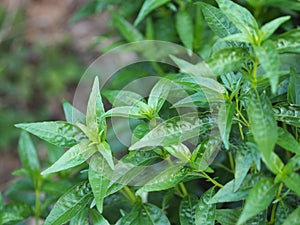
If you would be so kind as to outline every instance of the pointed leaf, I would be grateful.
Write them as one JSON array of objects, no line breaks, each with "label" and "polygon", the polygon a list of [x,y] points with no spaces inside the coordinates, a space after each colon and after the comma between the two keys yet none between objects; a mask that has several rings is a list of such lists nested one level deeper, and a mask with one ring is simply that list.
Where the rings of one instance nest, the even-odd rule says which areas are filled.
[{"label": "pointed leaf", "polygon": [[208,25],[211,29],[214,32],[220,37],[222,38],[239,32],[239,31],[233,23],[223,14],[221,10],[211,5],[202,2],[197,3],[200,4],[205,19]]},{"label": "pointed leaf", "polygon": [[239,147],[236,154],[235,161],[236,166],[235,169],[235,174],[234,191],[237,191],[242,183],[248,172],[254,160],[253,150],[255,150],[251,144],[252,143],[241,143],[239,146]]},{"label": "pointed leaf", "polygon": [[194,32],[193,27],[193,23],[191,15],[186,11],[184,10],[180,10],[176,15],[176,26],[177,32],[181,41],[186,48],[190,50],[192,50],[193,46]]},{"label": "pointed leaf", "polygon": [[274,38],[277,48],[280,53],[300,53],[300,43],[299,39],[300,35],[300,29],[298,28],[299,29],[294,29],[279,35]]},{"label": "pointed leaf", "polygon": [[180,224],[183,225],[195,225],[195,213],[197,206],[198,201],[198,197],[194,195],[187,195],[189,196],[184,197],[180,204],[179,212],[180,220]]},{"label": "pointed leaf", "polygon": [[103,204],[104,198],[108,189],[111,179],[112,172],[113,172],[105,159],[101,154],[95,154],[91,159],[89,165],[88,177],[94,196],[97,208],[100,213],[102,213],[103,209]]},{"label": "pointed leaf", "polygon": [[262,36],[263,36],[262,40],[265,40],[269,38],[278,28],[281,24],[285,22],[291,18],[290,16],[283,16],[285,17],[280,17],[273,20],[265,24],[261,27]]},{"label": "pointed leaf", "polygon": [[143,100],[143,97],[137,93],[125,90],[110,90],[103,92],[103,94],[114,107],[125,106],[132,106],[136,105],[137,102]]},{"label": "pointed leaf", "polygon": [[155,113],[158,113],[166,100],[170,90],[172,84],[170,80],[166,79],[160,79],[155,85],[152,89],[149,95],[148,101],[148,105],[150,108],[150,109],[154,110]]},{"label": "pointed leaf", "polygon": [[165,190],[174,187],[179,183],[187,176],[189,172],[189,168],[184,168],[183,165],[175,165],[170,167],[163,171],[151,180],[148,182],[141,188],[135,193],[138,195],[142,194],[140,193],[148,192]]},{"label": "pointed leaf", "polygon": [[231,130],[232,123],[235,111],[236,105],[235,103],[224,103],[226,104],[222,104],[218,112],[218,126],[222,140],[224,144],[226,149],[229,149],[229,137]]},{"label": "pointed leaf", "polygon": [[90,186],[87,182],[83,182],[76,185],[69,190],[62,196],[59,199],[56,203],[48,216],[45,221],[44,225],[59,225],[63,224],[67,222],[80,212],[83,208],[85,208],[92,198],[92,192]]},{"label": "pointed leaf", "polygon": [[71,147],[77,144],[77,142],[85,138],[85,135],[75,126],[69,123],[61,121],[58,121],[54,122],[44,122],[30,123],[26,123],[16,124],[15,126],[19,128],[23,129],[32,134],[52,144],[56,145],[60,147]]},{"label": "pointed leaf", "polygon": [[300,106],[300,74],[298,73],[293,69],[291,69],[290,74],[290,79],[288,89],[288,102],[297,106]]},{"label": "pointed leaf", "polygon": [[[278,137],[277,128],[277,124],[273,114],[272,106],[268,97],[263,93],[260,97],[257,93],[253,93],[249,101],[247,110],[250,123],[251,129],[254,139],[258,146],[263,160],[271,171],[276,174],[279,173],[283,165],[283,164],[273,151]],[[277,157],[279,159],[274,161]]]},{"label": "pointed leaf", "polygon": [[202,195],[197,205],[196,212],[196,220],[195,224],[208,225],[213,225],[215,224],[216,210],[216,204],[214,204],[210,203],[210,200],[214,194],[214,188],[211,188],[203,194]]},{"label": "pointed leaf", "polygon": [[94,145],[90,146],[89,145],[89,141],[84,141],[74,146],[67,151],[51,166],[47,169],[40,173],[44,176],[53,173],[68,169],[79,165],[83,163],[92,155],[97,151]]},{"label": "pointed leaf", "polygon": [[243,33],[245,33],[250,37],[254,36],[254,38],[258,38],[257,32],[258,34],[258,27],[257,23],[255,19],[249,11],[245,8],[237,4],[230,0],[217,0],[217,2],[221,10],[230,21]]},{"label": "pointed leaf", "polygon": [[97,145],[98,152],[100,152],[100,153],[104,158],[107,162],[111,169],[114,169],[114,165],[112,153],[111,149],[108,143],[106,142],[104,142]]},{"label": "pointed leaf", "polygon": [[106,129],[106,123],[105,118],[101,117],[105,113],[104,108],[102,101],[99,88],[99,81],[97,76],[96,76],[94,81],[90,95],[87,106],[86,119],[86,125],[87,127],[91,132],[95,140],[91,140],[93,141],[97,143],[98,143],[98,134],[102,131],[105,135]]},{"label": "pointed leaf", "polygon": [[216,212],[216,220],[222,225],[236,225],[237,222],[240,215],[241,211],[237,209],[217,209]]},{"label": "pointed leaf", "polygon": [[276,194],[277,188],[278,188],[278,184],[274,184],[273,180],[270,178],[264,178],[254,185],[253,189],[251,189],[247,198],[244,208],[240,217],[238,221],[238,225],[240,225],[244,223],[249,219],[256,215],[267,208],[271,203]]},{"label": "pointed leaf", "polygon": [[182,142],[189,139],[196,137],[202,133],[204,133],[211,129],[212,122],[209,116],[203,116],[199,118],[198,113],[188,113],[181,116],[177,116],[165,121],[157,126],[147,134],[140,140],[130,147],[130,150],[139,149],[144,147],[153,146],[162,146],[177,145]]},{"label": "pointed leaf", "polygon": [[291,224],[295,225],[299,225],[300,217],[300,207],[299,207],[291,213],[284,222],[283,225],[291,225]]},{"label": "pointed leaf", "polygon": [[300,107],[295,106],[291,106],[284,104],[279,104],[275,106],[273,110],[276,118],[277,120],[285,123],[296,127],[300,127]]},{"label": "pointed leaf", "polygon": [[116,27],[125,39],[129,42],[141,41],[145,38],[143,36],[138,29],[131,24],[124,18],[119,14],[118,13],[114,13],[112,14],[113,18],[113,22]]},{"label": "pointed leaf", "polygon": [[265,72],[265,75],[269,80],[271,87],[272,93],[276,92],[280,74],[279,73],[279,57],[278,53],[276,49],[276,46],[274,42],[270,40],[268,40],[264,42],[262,46],[253,46],[254,48],[255,53],[259,60],[261,65]]},{"label": "pointed leaf", "polygon": [[252,40],[247,34],[243,33],[235,33],[237,34],[233,34],[223,38],[222,40],[225,41],[238,42],[251,43],[252,41]]},{"label": "pointed leaf", "polygon": [[78,225],[89,224],[88,209],[89,208],[85,208],[75,215],[76,216],[72,218],[70,222],[70,225]]},{"label": "pointed leaf", "polygon": [[28,133],[24,131],[23,131],[20,136],[18,147],[18,150],[19,154],[23,167],[29,174],[34,183],[35,186],[39,175],[40,167],[40,166],[36,150],[34,145]]},{"label": "pointed leaf", "polygon": [[117,117],[134,118],[144,118],[147,116],[142,115],[142,113],[138,107],[134,106],[118,106],[120,107],[116,107],[109,110],[102,116],[107,117]]},{"label": "pointed leaf", "polygon": [[98,212],[96,210],[92,210],[92,216],[93,224],[96,225],[110,225],[108,221]]},{"label": "pointed leaf", "polygon": [[292,135],[292,134],[285,130],[285,129],[278,127],[278,137],[277,144],[283,148],[287,150],[296,154],[300,155],[300,145]]},{"label": "pointed leaf", "polygon": [[85,115],[77,109],[71,105],[68,101],[64,100],[62,102],[64,112],[66,119],[67,122],[72,124],[76,124],[77,122],[84,123],[86,120]]},{"label": "pointed leaf", "polygon": [[168,219],[162,210],[156,206],[149,203],[144,204],[138,203],[136,203],[133,208],[131,212],[122,217],[122,218],[119,224],[122,225],[131,225],[136,224],[136,225],[140,224],[147,225],[170,225],[170,223]]},{"label": "pointed leaf", "polygon": [[146,16],[152,11],[157,8],[169,2],[171,0],[145,0],[141,9],[134,23],[135,26],[137,26],[144,18]]},{"label": "pointed leaf", "polygon": [[177,158],[182,162],[187,162],[189,161],[191,157],[191,153],[189,149],[184,144],[180,143],[179,145],[171,145],[163,148],[168,152],[168,153]]}]

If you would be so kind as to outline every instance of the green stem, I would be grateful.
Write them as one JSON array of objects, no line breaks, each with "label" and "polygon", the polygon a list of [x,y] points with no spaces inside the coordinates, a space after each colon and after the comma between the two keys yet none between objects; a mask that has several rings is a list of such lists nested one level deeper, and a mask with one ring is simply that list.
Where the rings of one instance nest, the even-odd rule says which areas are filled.
[{"label": "green stem", "polygon": [[124,190],[129,199],[130,201],[131,199],[131,202],[135,203],[136,202],[136,198],[132,191],[131,190],[127,185],[126,187],[125,185]]},{"label": "green stem", "polygon": [[235,171],[235,167],[233,157],[231,150],[229,153],[228,151],[228,155],[231,168],[232,171]]},{"label": "green stem", "polygon": [[219,183],[215,180],[212,178],[207,174],[203,171],[200,171],[204,176],[216,186],[221,187],[219,188],[225,187],[223,185]]},{"label": "green stem", "polygon": [[[276,210],[277,207],[279,202],[277,202],[273,205],[271,213],[271,218],[269,223],[270,225],[274,224],[275,220],[275,216]],[[281,182],[278,188],[277,195],[276,194],[276,199],[280,198],[281,192],[283,187],[283,183]]]},{"label": "green stem", "polygon": [[188,193],[184,184],[185,183],[180,183],[179,185],[181,189],[182,193],[184,197],[188,195]]},{"label": "green stem", "polygon": [[41,200],[40,202],[41,192],[42,180],[39,176],[38,178],[35,190],[35,208],[34,212],[35,216],[35,224],[38,225],[39,225],[39,221],[41,212]]}]

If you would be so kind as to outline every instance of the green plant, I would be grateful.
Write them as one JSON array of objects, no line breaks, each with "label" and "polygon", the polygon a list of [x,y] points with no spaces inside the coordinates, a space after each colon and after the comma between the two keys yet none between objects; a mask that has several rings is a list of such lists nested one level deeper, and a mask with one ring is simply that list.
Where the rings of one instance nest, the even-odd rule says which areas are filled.
[{"label": "green plant", "polygon": [[[28,134],[23,133],[20,140],[20,153],[23,164],[22,174],[27,175],[37,197],[33,208],[37,219],[46,218],[44,225],[69,223],[74,224],[180,224],[226,224],[299,224],[300,149],[299,138],[300,114],[299,86],[300,82],[299,66],[294,58],[299,59],[300,29],[291,29],[292,23],[280,35],[274,32],[290,20],[289,16],[280,17],[261,25],[247,9],[229,0],[217,0],[219,8],[203,2],[195,3],[180,1],[145,0],[134,25],[139,25],[148,14],[145,32],[151,35],[151,16],[166,7],[178,9],[175,14],[177,27],[178,37],[190,56],[193,49],[206,60],[195,65],[175,55],[169,56],[178,67],[179,71],[154,63],[143,68],[147,70],[156,71],[161,77],[151,89],[148,98],[126,89],[100,91],[98,77],[94,80],[85,115],[66,102],[63,103],[67,121],[16,124],[20,128],[61,148],[70,148],[47,169],[40,173],[40,167],[34,153]],[[131,144],[120,158],[109,138],[111,131],[106,123],[108,117],[126,117],[132,129]],[[48,199],[39,197],[47,180],[52,181],[58,175],[64,174],[65,169],[70,172],[63,179],[66,183],[71,175],[75,185],[67,191],[51,206],[58,196]],[[209,27],[214,33],[207,31],[209,38],[208,47],[203,44],[195,45],[198,26],[197,18],[189,19],[189,10],[199,10]],[[128,41],[139,36],[141,32],[118,14],[114,13],[116,26]],[[255,9],[255,16],[260,17],[265,5],[278,5],[278,1],[248,1]],[[114,107],[105,111],[101,93]],[[118,86],[125,81],[123,77],[113,81],[111,87]],[[16,216],[26,216],[4,207],[3,219],[6,211]],[[299,10],[299,4],[291,1],[289,9]],[[96,4],[110,5],[111,1],[92,1]],[[176,102],[171,105],[169,101],[170,96],[176,96]],[[189,111],[185,114],[177,112],[178,108]],[[201,19],[202,29],[206,26]]]}]

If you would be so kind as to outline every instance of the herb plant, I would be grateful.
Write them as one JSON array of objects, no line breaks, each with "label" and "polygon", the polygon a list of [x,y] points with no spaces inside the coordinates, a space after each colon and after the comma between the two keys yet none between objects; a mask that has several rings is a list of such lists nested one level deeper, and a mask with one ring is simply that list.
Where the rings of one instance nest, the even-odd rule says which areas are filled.
[{"label": "herb plant", "polygon": [[[299,224],[300,218],[299,198],[300,194],[300,149],[299,138],[300,116],[300,69],[298,64],[300,49],[300,30],[293,27],[290,16],[282,16],[263,23],[257,17],[261,18],[262,8],[271,5],[276,7],[281,2],[290,12],[300,9],[298,2],[290,1],[246,1],[256,9],[254,17],[248,9],[230,0],[216,0],[218,7],[202,2],[154,0],[145,0],[133,25],[124,18],[124,7],[118,14],[113,6],[119,1],[94,1],[88,5],[94,11],[96,6],[111,9],[114,25],[128,42],[158,37],[153,25],[163,21],[163,17],[158,19],[159,12],[174,10],[175,26],[174,40],[186,47],[189,57],[193,51],[203,58],[203,62],[192,63],[179,56],[171,55],[169,59],[178,66],[179,71],[152,62],[151,68],[160,75],[147,97],[126,89],[100,91],[99,80],[95,77],[90,94],[85,115],[67,102],[62,102],[67,121],[16,124],[18,128],[25,130],[20,137],[19,150],[23,168],[17,173],[27,177],[9,189],[9,193],[18,193],[25,185],[35,192],[35,203],[21,199],[14,200],[22,203],[22,208],[15,204],[2,206],[2,223],[19,221],[33,214],[37,221],[45,219],[44,225],[75,224],[142,224],[221,225],[276,224]],[[41,172],[40,167],[32,141],[26,131],[58,147],[69,149],[49,167]],[[111,132],[107,120],[121,117],[128,118],[132,130],[130,146],[120,155],[111,141]],[[112,108],[104,107],[103,102],[111,102]],[[169,98],[176,95],[176,102],[171,104]],[[203,33],[210,38],[205,46]],[[49,190],[49,185],[57,192],[53,195]],[[179,89],[184,90],[187,96],[180,94]],[[175,110],[180,108],[183,112],[179,113]],[[84,9],[79,16],[84,15]]]}]

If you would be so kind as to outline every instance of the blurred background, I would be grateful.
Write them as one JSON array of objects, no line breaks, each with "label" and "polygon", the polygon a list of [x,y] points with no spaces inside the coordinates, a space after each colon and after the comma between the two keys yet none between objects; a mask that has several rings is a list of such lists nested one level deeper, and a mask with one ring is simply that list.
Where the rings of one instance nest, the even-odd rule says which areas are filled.
[{"label": "blurred background", "polygon": [[48,120],[64,120],[63,111],[60,105],[62,98],[72,102],[73,95],[78,82],[86,68],[92,61],[100,55],[100,51],[107,43],[102,40],[100,45],[96,38],[102,33],[109,31],[107,25],[108,17],[106,13],[75,21],[74,15],[88,0],[0,0],[0,7],[0,191],[6,190],[5,183],[12,178],[11,171],[21,167],[17,153],[17,139],[20,131],[14,127],[15,123]]}]

